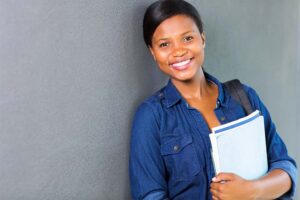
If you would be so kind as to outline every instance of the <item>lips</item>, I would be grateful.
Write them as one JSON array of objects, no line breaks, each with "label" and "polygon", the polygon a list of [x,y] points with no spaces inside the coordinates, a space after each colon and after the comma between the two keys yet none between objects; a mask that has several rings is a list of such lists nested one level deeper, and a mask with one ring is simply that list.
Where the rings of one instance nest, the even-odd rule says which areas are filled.
[{"label": "lips", "polygon": [[187,67],[188,69],[188,67],[192,60],[192,58],[186,60],[184,60],[174,63],[170,64],[171,67],[177,70],[185,70]]}]

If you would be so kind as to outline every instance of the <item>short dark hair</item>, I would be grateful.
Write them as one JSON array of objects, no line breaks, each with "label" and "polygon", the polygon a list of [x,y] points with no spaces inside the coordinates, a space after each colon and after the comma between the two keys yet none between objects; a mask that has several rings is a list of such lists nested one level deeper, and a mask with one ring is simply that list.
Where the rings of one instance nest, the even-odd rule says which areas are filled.
[{"label": "short dark hair", "polygon": [[158,0],[150,5],[147,9],[144,16],[143,25],[143,34],[144,40],[147,46],[152,46],[152,38],[155,31],[158,26],[165,20],[173,16],[183,14],[181,15],[186,15],[192,18],[195,22],[201,34],[203,31],[203,23],[202,23],[200,15],[194,6],[187,2],[183,0]]}]

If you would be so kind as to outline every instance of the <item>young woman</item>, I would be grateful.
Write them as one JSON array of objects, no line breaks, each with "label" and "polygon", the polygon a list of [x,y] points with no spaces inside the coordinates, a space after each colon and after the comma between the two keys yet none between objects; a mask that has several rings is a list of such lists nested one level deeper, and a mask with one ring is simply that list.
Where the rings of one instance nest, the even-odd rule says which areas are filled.
[{"label": "young woman", "polygon": [[186,200],[225,199],[233,200],[260,199],[275,199],[281,197],[291,197],[295,192],[297,174],[295,161],[288,156],[285,145],[277,133],[268,111],[253,89],[244,85],[245,90],[254,109],[259,109],[264,117],[269,168],[268,174],[257,180],[246,180],[232,173],[225,173],[215,174],[211,158],[209,134],[212,128],[240,118],[246,115],[241,105],[234,101],[218,80],[204,71],[202,67],[204,59],[205,35],[200,17],[196,9],[190,4],[182,0],[159,0],[150,5],[145,13],[143,28],[145,42],[158,66],[163,73],[170,77],[168,84],[142,103],[137,110],[133,124],[131,141],[130,162],[130,175],[132,195],[133,199],[149,199],[153,200],[170,199]]}]

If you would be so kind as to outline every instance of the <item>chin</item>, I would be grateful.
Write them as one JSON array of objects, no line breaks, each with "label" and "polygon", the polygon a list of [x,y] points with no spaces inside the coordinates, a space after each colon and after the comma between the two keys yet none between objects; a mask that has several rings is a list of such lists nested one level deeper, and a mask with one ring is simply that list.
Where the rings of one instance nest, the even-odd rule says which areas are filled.
[{"label": "chin", "polygon": [[183,82],[187,82],[191,81],[196,77],[194,76],[172,76],[171,79],[172,79]]},{"label": "chin", "polygon": [[178,81],[187,82],[195,79],[197,75],[197,72],[193,71],[193,72],[190,71],[189,73],[181,74],[174,74],[174,76],[171,76],[172,78],[178,80]]}]

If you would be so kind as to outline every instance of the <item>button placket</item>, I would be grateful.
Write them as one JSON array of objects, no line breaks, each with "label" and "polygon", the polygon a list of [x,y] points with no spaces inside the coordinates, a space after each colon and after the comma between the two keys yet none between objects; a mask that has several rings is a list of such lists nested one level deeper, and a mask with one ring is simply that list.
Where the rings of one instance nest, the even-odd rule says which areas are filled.
[{"label": "button placket", "polygon": [[225,121],[226,118],[223,116],[222,115],[220,119],[222,122]]}]

